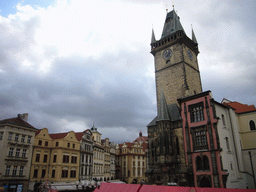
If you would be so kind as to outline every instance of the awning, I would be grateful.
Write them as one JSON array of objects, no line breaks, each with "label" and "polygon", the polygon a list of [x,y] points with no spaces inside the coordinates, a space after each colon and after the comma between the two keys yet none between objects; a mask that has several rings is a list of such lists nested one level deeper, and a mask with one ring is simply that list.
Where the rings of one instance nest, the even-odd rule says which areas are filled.
[{"label": "awning", "polygon": [[100,189],[98,189],[96,188],[94,192],[255,192],[255,189],[230,189],[222,188],[205,188],[185,187],[169,186],[149,185],[130,184],[110,183],[101,183]]}]

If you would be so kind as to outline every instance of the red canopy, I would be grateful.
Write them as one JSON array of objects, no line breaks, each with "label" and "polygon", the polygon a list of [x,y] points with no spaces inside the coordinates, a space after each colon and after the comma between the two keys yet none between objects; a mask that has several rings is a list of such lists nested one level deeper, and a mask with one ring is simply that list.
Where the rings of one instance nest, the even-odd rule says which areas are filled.
[{"label": "red canopy", "polygon": [[101,183],[100,189],[95,189],[95,191],[93,192],[256,192],[256,190],[254,189],[234,189],[228,188],[230,189],[224,188],[205,188],[185,187],[167,186],[149,185],[145,185],[131,184],[111,183]]}]

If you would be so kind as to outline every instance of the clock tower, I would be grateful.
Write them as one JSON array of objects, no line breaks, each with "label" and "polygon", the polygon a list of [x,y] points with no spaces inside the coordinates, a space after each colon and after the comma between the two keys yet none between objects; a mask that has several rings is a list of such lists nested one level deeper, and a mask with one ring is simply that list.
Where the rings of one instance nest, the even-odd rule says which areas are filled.
[{"label": "clock tower", "polygon": [[180,22],[179,18],[174,10],[168,13],[167,13],[162,34],[160,40],[156,40],[154,33],[152,30],[151,51],[154,57],[157,103],[157,116],[147,125],[148,131],[148,152],[149,166],[146,174],[148,183],[153,184],[166,185],[169,183],[176,183],[180,186],[193,186],[193,171],[187,166],[185,158],[184,142],[184,138],[182,126],[182,121],[178,99],[197,94],[202,92],[202,88],[199,69],[197,60],[198,50],[198,45],[193,30],[191,39],[187,36]]},{"label": "clock tower", "polygon": [[155,68],[155,73],[156,87],[158,108],[159,106],[159,102],[161,95],[162,90],[166,99],[167,104],[177,103],[177,99],[185,97],[202,92],[202,88],[197,58],[198,52],[198,44],[192,29],[192,39],[188,38],[180,22],[179,18],[174,10],[173,10],[167,14],[162,34],[161,39],[157,41],[155,39],[154,31],[152,31],[151,52],[154,56]]}]

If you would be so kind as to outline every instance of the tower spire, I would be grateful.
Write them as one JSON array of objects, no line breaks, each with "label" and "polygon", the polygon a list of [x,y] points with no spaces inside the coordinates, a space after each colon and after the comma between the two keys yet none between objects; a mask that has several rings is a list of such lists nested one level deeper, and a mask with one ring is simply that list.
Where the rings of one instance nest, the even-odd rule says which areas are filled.
[{"label": "tower spire", "polygon": [[163,38],[175,33],[176,32],[180,30],[184,32],[185,35],[185,32],[180,22],[179,18],[174,9],[174,5],[173,7],[173,10],[171,12],[167,13],[167,14],[163,30],[162,34],[162,38]]},{"label": "tower spire", "polygon": [[154,31],[152,27],[152,32],[151,43],[155,43],[156,41]]},{"label": "tower spire", "polygon": [[195,43],[197,43],[197,40],[193,30],[192,24],[191,23],[192,33],[192,41]]}]

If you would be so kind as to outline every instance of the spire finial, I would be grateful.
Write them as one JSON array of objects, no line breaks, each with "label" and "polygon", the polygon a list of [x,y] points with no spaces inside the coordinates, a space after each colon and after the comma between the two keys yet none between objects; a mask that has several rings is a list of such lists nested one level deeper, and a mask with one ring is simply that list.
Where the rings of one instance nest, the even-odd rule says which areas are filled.
[{"label": "spire finial", "polygon": [[168,13],[167,3],[166,6],[166,12]]},{"label": "spire finial", "polygon": [[172,5],[174,11],[174,0],[172,1]]}]

